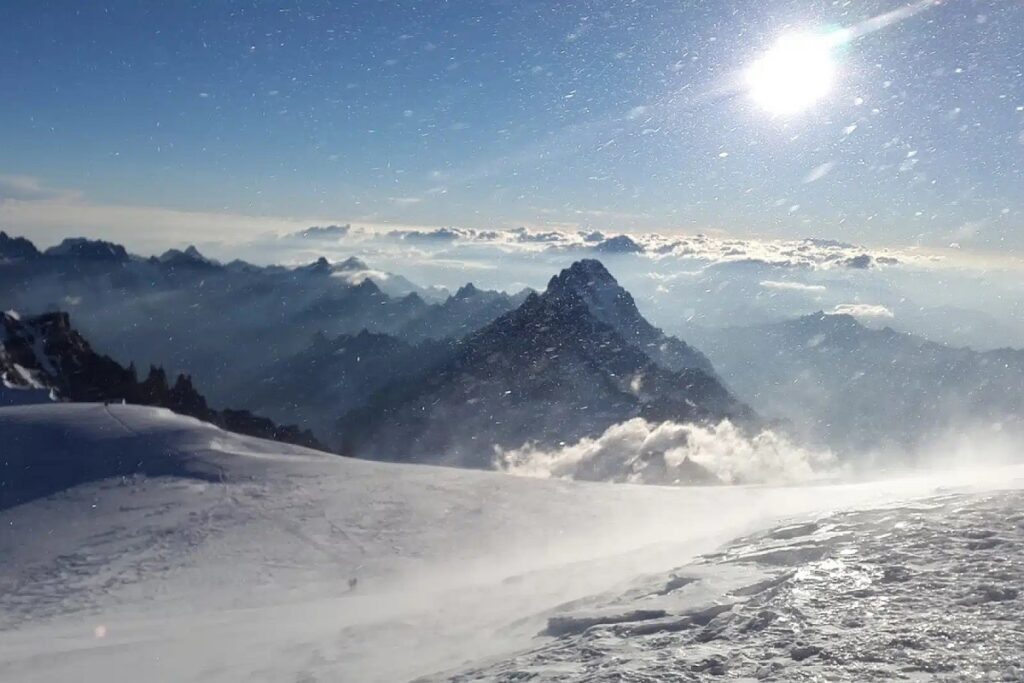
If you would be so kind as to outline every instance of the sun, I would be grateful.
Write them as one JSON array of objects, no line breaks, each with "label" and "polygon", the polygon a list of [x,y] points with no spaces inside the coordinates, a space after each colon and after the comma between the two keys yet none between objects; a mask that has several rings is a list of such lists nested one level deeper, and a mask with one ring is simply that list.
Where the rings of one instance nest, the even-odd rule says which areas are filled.
[{"label": "sun", "polygon": [[811,34],[796,34],[782,37],[745,71],[745,84],[751,98],[760,108],[775,116],[790,116],[805,110],[828,94],[832,88],[835,78],[836,65],[833,54],[833,42],[823,36]]}]

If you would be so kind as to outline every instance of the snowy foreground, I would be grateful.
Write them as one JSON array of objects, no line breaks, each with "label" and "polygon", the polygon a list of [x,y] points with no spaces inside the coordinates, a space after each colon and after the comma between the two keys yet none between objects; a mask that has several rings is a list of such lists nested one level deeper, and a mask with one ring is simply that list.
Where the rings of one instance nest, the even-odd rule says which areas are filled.
[{"label": "snowy foreground", "polygon": [[[250,681],[553,680],[690,680],[718,674],[790,680],[824,675],[855,680],[982,674],[1018,680],[1022,637],[1018,589],[1022,587],[1020,469],[950,473],[880,482],[806,487],[717,487],[682,489],[537,480],[491,473],[357,461],[235,435],[162,410],[128,406],[55,404],[0,409],[0,455],[10,468],[40,463],[57,471],[81,471],[84,460],[103,463],[101,478],[0,510],[0,681]],[[121,477],[139,464],[153,476]]]}]

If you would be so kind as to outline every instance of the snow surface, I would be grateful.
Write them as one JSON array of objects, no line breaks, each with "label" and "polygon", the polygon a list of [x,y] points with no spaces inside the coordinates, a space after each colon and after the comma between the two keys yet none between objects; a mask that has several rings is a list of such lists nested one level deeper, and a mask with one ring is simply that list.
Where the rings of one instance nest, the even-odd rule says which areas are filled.
[{"label": "snow surface", "polygon": [[[804,487],[711,487],[686,489],[541,480],[492,473],[353,460],[232,434],[161,409],[122,405],[54,404],[0,409],[0,456],[18,467],[82,468],[83,459],[104,461],[103,477],[0,511],[0,681],[393,681],[475,668],[554,641],[542,631],[569,637],[582,631],[576,608],[615,613],[626,623],[632,617],[600,596],[627,594],[640,578],[667,574],[734,538],[788,520],[813,519],[838,510],[870,508],[935,494],[945,484],[984,489],[1016,486],[1018,470],[962,472],[886,481]],[[731,585],[749,585],[758,570],[732,563],[707,572],[708,582],[696,595],[668,593],[676,611],[696,608]]]}]

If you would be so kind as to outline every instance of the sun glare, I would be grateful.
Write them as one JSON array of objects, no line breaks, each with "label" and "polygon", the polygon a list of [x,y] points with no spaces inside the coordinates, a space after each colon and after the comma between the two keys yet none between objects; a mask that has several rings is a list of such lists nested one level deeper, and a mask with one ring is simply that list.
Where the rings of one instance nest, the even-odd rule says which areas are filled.
[{"label": "sun glare", "polygon": [[835,64],[832,52],[832,42],[823,36],[806,34],[783,36],[746,70],[745,83],[751,98],[758,106],[772,115],[781,116],[793,115],[805,110],[828,94],[832,87],[835,76]]}]

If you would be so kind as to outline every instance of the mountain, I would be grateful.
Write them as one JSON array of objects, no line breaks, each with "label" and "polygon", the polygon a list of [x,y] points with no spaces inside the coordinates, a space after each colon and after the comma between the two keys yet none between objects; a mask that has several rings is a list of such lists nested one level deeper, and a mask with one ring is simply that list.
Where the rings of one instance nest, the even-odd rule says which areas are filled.
[{"label": "mountain", "polygon": [[214,410],[209,408],[205,398],[195,390],[190,377],[181,374],[171,386],[163,369],[152,366],[146,379],[139,381],[134,366],[125,368],[109,357],[96,353],[82,335],[73,329],[66,313],[58,312],[23,319],[14,312],[5,312],[0,320],[0,405],[37,402],[45,396],[52,399],[80,402],[122,402],[168,408],[180,414],[197,418],[235,432],[311,447],[322,447],[310,433],[292,426],[281,426],[243,410]]},{"label": "mountain", "polygon": [[396,331],[397,335],[414,340],[460,338],[482,327],[504,313],[514,309],[523,303],[531,291],[527,289],[513,295],[498,291],[482,290],[468,283],[449,296],[442,302],[425,310]]},{"label": "mountain", "polygon": [[32,242],[22,237],[11,237],[6,232],[0,231],[0,262],[4,261],[8,261],[38,258],[41,254]]},{"label": "mountain", "polygon": [[60,244],[46,250],[44,254],[49,257],[66,258],[75,258],[83,260],[94,261],[125,262],[129,260],[129,256],[124,246],[101,240],[91,240],[84,238],[66,238]]},{"label": "mountain", "polygon": [[482,290],[462,301],[430,303],[411,289],[420,289],[402,278],[373,270],[363,261],[351,258],[333,263],[322,257],[300,267],[260,266],[237,261],[221,265],[193,248],[169,251],[158,257],[144,258],[129,254],[121,245],[78,239],[65,240],[60,246],[40,254],[28,240],[4,236],[0,238],[0,310],[13,309],[29,314],[71,309],[84,335],[122,364],[162,365],[173,373],[187,373],[201,380],[208,398],[215,403],[236,405],[248,397],[247,387],[272,375],[279,363],[305,351],[317,332],[332,337],[357,334],[363,330],[397,336],[410,345],[429,339],[468,334],[519,303],[520,299]]},{"label": "mountain", "polygon": [[599,260],[586,259],[577,262],[552,279],[548,287],[549,292],[573,291],[579,295],[593,314],[600,320],[610,325],[630,343],[640,348],[656,362],[671,370],[697,369],[714,376],[712,364],[701,352],[676,338],[668,336],[652,325],[641,315],[631,294],[619,285]]},{"label": "mountain", "polygon": [[719,421],[728,417],[743,422],[752,420],[751,410],[733,398],[714,376],[699,368],[671,369],[660,365],[604,318],[629,321],[605,296],[618,288],[614,280],[597,261],[580,261],[554,278],[543,294],[532,293],[520,307],[463,339],[451,356],[417,380],[393,383],[374,396],[365,407],[348,412],[339,422],[339,437],[344,453],[380,459],[407,459],[475,467],[491,467],[496,447],[517,447],[524,443],[555,444],[598,434],[609,426],[637,416],[654,421]]},{"label": "mountain", "polygon": [[796,319],[764,325],[693,332],[729,386],[763,415],[785,418],[808,436],[846,452],[890,446],[913,447],[960,429],[997,424],[1020,426],[1024,417],[1024,351],[1007,349],[983,352],[943,345],[888,328],[874,329],[864,326],[852,316],[818,313]]},{"label": "mountain", "polygon": [[612,255],[617,254],[627,254],[642,253],[645,249],[629,236],[625,235],[619,235],[601,241],[592,248],[597,253]]},{"label": "mountain", "polygon": [[414,345],[391,335],[363,331],[354,335],[341,335],[331,338],[321,333],[316,335],[308,348],[271,365],[260,379],[249,383],[247,388],[246,405],[255,411],[279,421],[295,423],[320,435],[332,435],[337,416],[365,404],[369,397],[389,383],[416,377],[450,353],[454,342],[427,340]]},{"label": "mountain", "polygon": [[159,263],[174,267],[206,269],[213,269],[219,267],[219,263],[202,255],[194,245],[190,245],[183,251],[176,249],[172,249],[168,250],[158,257],[153,257]]}]

